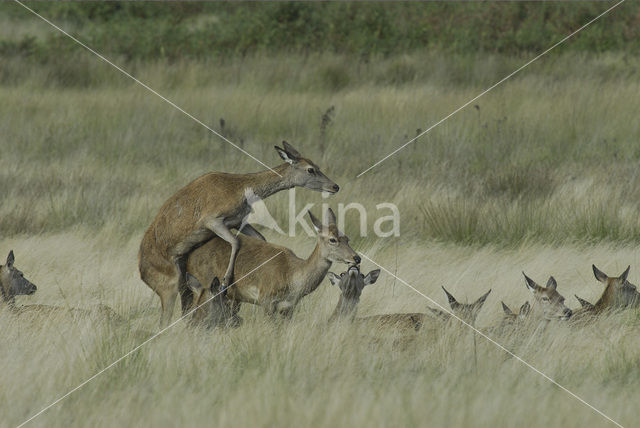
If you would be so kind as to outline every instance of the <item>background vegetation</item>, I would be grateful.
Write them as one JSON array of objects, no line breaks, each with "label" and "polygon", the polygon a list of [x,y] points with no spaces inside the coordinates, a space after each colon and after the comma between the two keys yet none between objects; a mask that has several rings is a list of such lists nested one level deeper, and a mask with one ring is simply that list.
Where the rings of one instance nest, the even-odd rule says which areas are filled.
[{"label": "background vegetation", "polygon": [[[487,52],[517,54],[545,49],[602,12],[614,3],[596,2],[568,2],[539,4],[535,2],[494,3],[472,2],[455,3],[381,2],[266,2],[186,2],[159,4],[151,2],[70,2],[62,4],[43,2],[29,2],[29,6],[65,26],[101,52],[138,60],[166,58],[172,60],[188,58],[208,59],[262,52],[308,53],[322,52],[341,53],[365,57],[377,54],[387,55],[432,49],[453,53]],[[614,50],[637,52],[640,47],[640,6],[634,2],[626,2],[607,18],[605,23],[579,37],[569,49],[578,51],[601,52]],[[6,38],[2,45],[5,52],[51,59],[76,48],[61,33],[38,37],[30,32],[17,37]],[[24,11],[12,4],[5,4],[1,7],[6,20],[24,21]]]},{"label": "background vegetation", "polygon": [[[521,270],[540,282],[553,273],[569,306],[576,307],[573,293],[594,302],[603,290],[590,273],[591,262],[612,275],[632,264],[631,281],[637,283],[640,193],[640,121],[639,3],[628,2],[359,179],[357,174],[610,6],[606,3],[205,3],[27,3],[270,166],[279,163],[272,146],[286,138],[341,185],[340,193],[324,201],[317,192],[297,191],[297,205],[360,202],[369,209],[369,236],[359,237],[356,211],[349,212],[345,229],[354,246],[444,306],[441,284],[466,301],[493,288],[477,325],[494,326],[501,316],[500,299],[515,309],[531,297],[522,284]],[[159,300],[138,278],[136,255],[141,236],[164,200],[190,180],[210,170],[249,172],[263,168],[15,4],[0,3],[0,255],[15,249],[18,267],[39,286],[38,292],[17,302],[89,308],[98,303],[108,304],[126,319],[124,324],[61,317],[24,319],[0,309],[0,346],[3,379],[0,383],[0,425],[16,425],[141,342],[145,332],[157,330]],[[479,338],[476,367],[471,332],[453,326],[437,338],[419,334],[408,339],[325,324],[337,300],[338,290],[325,285],[306,299],[289,324],[272,324],[256,307],[243,307],[244,327],[228,332],[201,332],[178,325],[34,421],[35,426],[194,425],[400,425],[497,426],[527,421],[530,426],[602,426],[606,420]],[[625,426],[638,419],[634,398],[640,386],[639,312],[610,315],[582,329],[558,324],[499,339],[515,352]],[[365,290],[359,314],[423,311],[428,302],[384,273],[378,283]],[[371,235],[376,203],[394,201],[401,213],[401,237],[382,239]],[[266,231],[267,237],[307,257],[315,242],[306,236],[288,238]],[[282,226],[287,224],[287,193],[281,193],[265,202]]]}]

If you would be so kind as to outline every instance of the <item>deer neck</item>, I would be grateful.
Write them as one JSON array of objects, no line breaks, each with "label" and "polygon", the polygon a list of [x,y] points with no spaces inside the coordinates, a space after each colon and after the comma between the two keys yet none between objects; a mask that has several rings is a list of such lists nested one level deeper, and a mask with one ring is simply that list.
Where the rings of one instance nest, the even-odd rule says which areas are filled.
[{"label": "deer neck", "polygon": [[348,298],[343,295],[341,295],[335,309],[333,313],[329,319],[330,322],[341,319],[346,319],[353,320],[355,317],[359,298]]},{"label": "deer neck", "polygon": [[0,308],[4,305],[11,306],[13,306],[15,302],[15,297],[9,295],[9,293],[4,287],[4,283],[3,285],[1,281],[0,284]]},{"label": "deer neck", "polygon": [[614,286],[608,284],[599,300],[595,303],[594,308],[597,312],[604,310],[614,305],[615,301],[615,297],[614,292],[615,294]]},{"label": "deer neck", "polygon": [[287,172],[289,165],[285,163],[276,167],[271,170],[262,171],[257,173],[248,174],[247,186],[246,187],[251,189],[254,194],[260,199],[264,199],[280,191],[294,187],[287,175]]},{"label": "deer neck", "polygon": [[326,275],[331,266],[332,262],[327,257],[322,254],[322,250],[319,239],[313,252],[307,260],[305,260],[298,274],[298,281],[300,285],[301,295],[303,296],[315,291]]}]

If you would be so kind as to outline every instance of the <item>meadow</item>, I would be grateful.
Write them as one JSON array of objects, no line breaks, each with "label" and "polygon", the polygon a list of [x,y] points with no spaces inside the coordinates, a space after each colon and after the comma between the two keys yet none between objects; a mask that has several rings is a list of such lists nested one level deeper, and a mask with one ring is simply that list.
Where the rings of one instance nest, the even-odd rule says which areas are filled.
[{"label": "meadow", "polygon": [[[345,229],[354,247],[444,306],[443,284],[461,300],[473,300],[489,288],[493,290],[478,320],[479,328],[496,324],[501,317],[500,299],[515,309],[532,298],[523,284],[522,270],[542,284],[553,273],[570,308],[579,306],[573,293],[594,302],[603,290],[591,273],[591,263],[613,276],[632,265],[630,281],[639,282],[640,262],[636,248],[640,240],[638,167],[640,163],[638,58],[621,53],[595,54],[559,51],[532,65],[361,178],[355,175],[525,62],[526,56],[420,53],[360,60],[343,54],[291,55],[253,55],[216,61],[127,62],[134,75],[269,165],[279,164],[273,146],[286,138],[341,186],[341,192],[327,200],[309,191],[297,191],[298,205],[359,202],[373,211],[379,202],[395,202],[401,213],[401,235],[397,238],[358,237],[358,216],[350,212]],[[182,186],[207,171],[251,172],[263,168],[152,94],[88,54],[82,60],[63,66],[34,67],[20,57],[6,60],[0,93],[0,256],[14,249],[17,265],[39,288],[36,295],[18,298],[18,304],[40,303],[88,308],[97,303],[108,304],[127,321],[120,326],[98,320],[50,318],[25,321],[0,310],[1,426],[18,424],[140,343],[140,332],[157,330],[160,301],[137,276],[137,249],[143,233],[163,201]],[[607,426],[610,422],[479,336],[475,363],[472,331],[454,325],[435,340],[418,334],[406,348],[395,347],[393,337],[371,342],[377,332],[363,332],[346,325],[326,326],[339,292],[327,282],[303,301],[290,322],[272,323],[257,307],[243,306],[244,326],[230,331],[199,331],[180,323],[30,423],[34,426],[165,426],[188,425],[313,426],[424,425],[447,426]],[[582,328],[556,323],[505,340],[509,349],[621,424],[629,427],[638,420],[637,393],[640,386],[640,311],[607,315]],[[422,311],[428,303],[385,272],[377,283],[365,289],[359,308],[360,316],[395,311]],[[267,238],[307,256],[315,243],[307,236],[285,237],[266,231]],[[286,192],[265,201],[276,220],[286,223]],[[364,272],[376,267],[363,261]]]}]

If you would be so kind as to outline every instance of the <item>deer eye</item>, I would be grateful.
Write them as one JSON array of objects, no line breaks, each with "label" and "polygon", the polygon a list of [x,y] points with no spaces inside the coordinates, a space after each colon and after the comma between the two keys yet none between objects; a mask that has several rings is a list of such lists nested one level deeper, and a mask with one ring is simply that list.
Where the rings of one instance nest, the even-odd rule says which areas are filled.
[{"label": "deer eye", "polygon": [[307,168],[307,172],[312,175],[313,175],[317,172],[316,171],[314,168],[310,167],[311,168]]},{"label": "deer eye", "polygon": [[543,296],[542,299],[544,301],[549,301],[549,298],[545,296]]},{"label": "deer eye", "polygon": [[345,272],[342,272],[340,275],[342,278],[345,274]]},{"label": "deer eye", "polygon": [[330,243],[335,244],[338,242],[335,238],[330,238],[329,241]]}]

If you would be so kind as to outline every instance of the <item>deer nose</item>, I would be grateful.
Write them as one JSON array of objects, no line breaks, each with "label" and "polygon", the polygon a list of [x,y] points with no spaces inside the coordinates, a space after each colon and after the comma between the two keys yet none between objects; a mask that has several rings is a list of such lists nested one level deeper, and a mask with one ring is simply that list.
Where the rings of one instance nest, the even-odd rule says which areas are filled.
[{"label": "deer nose", "polygon": [[334,184],[332,187],[335,192],[338,192],[340,188],[339,187],[337,184]]},{"label": "deer nose", "polygon": [[564,313],[566,317],[571,317],[572,315],[572,310],[567,308],[568,309],[565,309]]},{"label": "deer nose", "polygon": [[356,255],[354,256],[354,260],[356,264],[360,264],[361,260],[360,256]]}]

